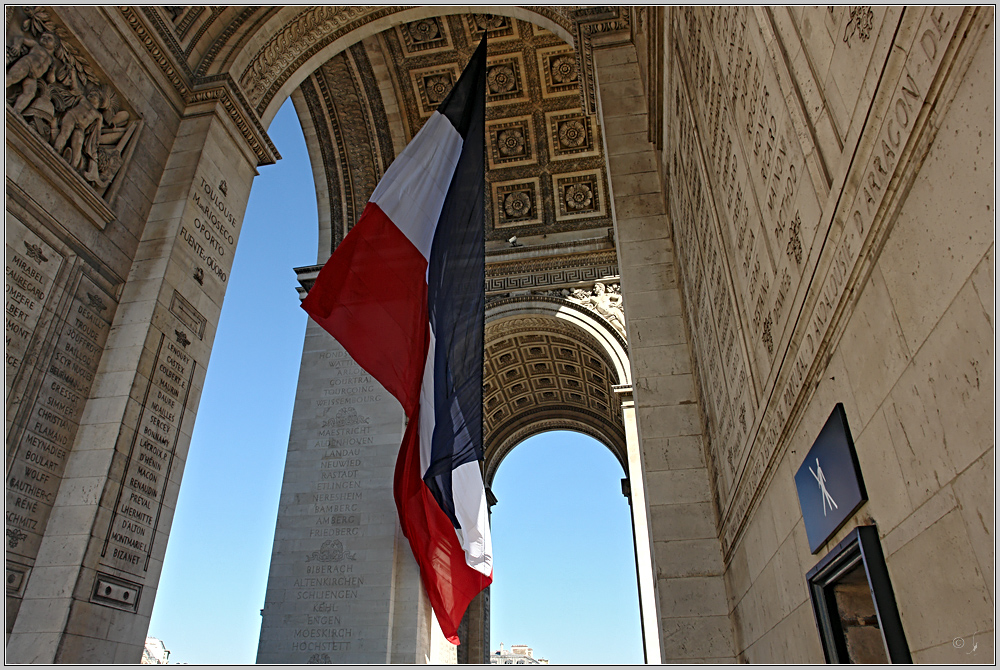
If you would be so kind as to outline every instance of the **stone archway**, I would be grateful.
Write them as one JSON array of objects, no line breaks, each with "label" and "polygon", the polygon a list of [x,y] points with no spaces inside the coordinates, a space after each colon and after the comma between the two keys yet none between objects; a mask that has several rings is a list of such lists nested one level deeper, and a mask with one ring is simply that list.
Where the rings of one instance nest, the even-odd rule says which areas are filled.
[{"label": "stone archway", "polygon": [[[993,255],[989,174],[980,146],[990,138],[993,9],[979,7],[649,8],[562,6],[542,9],[496,8],[507,17],[549,30],[564,74],[576,73],[575,90],[544,97],[543,106],[498,121],[534,134],[523,144],[554,160],[531,175],[512,170],[526,155],[502,155],[492,204],[511,198],[489,240],[486,295],[513,298],[585,286],[605,276],[619,276],[628,309],[628,358],[636,393],[620,393],[630,474],[648,489],[642,536],[657,539],[662,563],[639,551],[640,577],[662,589],[662,604],[642,602],[649,660],[807,662],[822,659],[803,585],[805,531],[791,479],[833,403],[843,396],[857,425],[858,454],[877,455],[871,499],[826,544],[830,548],[857,524],[877,521],[885,533],[888,570],[911,576],[955,565],[962,592],[983,593],[983,532],[972,515],[964,524],[923,520],[921,502],[954,489],[958,510],[986,509],[992,452],[978,371],[990,361],[988,287]],[[139,658],[242,217],[256,168],[280,158],[265,130],[277,106],[334,57],[440,10],[373,7],[8,6],[7,190],[7,659],[16,662],[134,662]],[[914,659],[934,659],[953,647],[922,614],[954,599],[916,591],[898,593],[902,622],[923,632]],[[410,96],[411,71],[446,65],[435,46],[400,53],[407,78],[378,90]],[[989,602],[965,599],[955,612],[965,636],[989,621]],[[594,121],[594,145],[578,145],[584,121],[560,117],[578,97],[580,115]],[[967,365],[976,390],[935,372]],[[310,111],[311,129],[329,128],[329,106]],[[554,213],[551,225],[528,217],[531,202]],[[924,434],[925,460],[899,435]],[[339,189],[354,173],[328,178],[321,159],[316,174]],[[932,418],[947,415],[963,429],[954,436]],[[872,322],[887,329],[868,349]],[[325,244],[337,241],[333,216]],[[525,72],[546,71],[525,59]]]},{"label": "stone archway", "polygon": [[517,444],[535,433],[558,428],[572,428],[596,438],[611,450],[627,472],[627,451],[624,425],[615,389],[630,384],[624,341],[601,317],[565,299],[536,296],[496,300],[488,308],[485,335],[484,389],[484,474],[488,486],[505,454]]},{"label": "stone archway", "polygon": [[[502,460],[519,444],[531,436],[550,430],[567,429],[591,436],[608,448],[618,461],[626,478],[622,482],[631,508],[645,658],[659,658],[658,628],[649,614],[656,611],[656,585],[642,569],[651,562],[652,550],[648,529],[644,481],[635,433],[635,421],[631,398],[631,376],[626,341],[609,321],[595,312],[563,297],[531,295],[493,300],[487,307],[484,366],[484,479],[489,488]],[[489,589],[471,604],[465,623],[471,648],[466,651],[469,663],[489,652]]]},{"label": "stone archway", "polygon": [[[265,132],[277,106],[324,61],[380,31],[440,12],[429,9],[386,10],[360,9],[116,7],[90,10],[67,8],[21,24],[25,30],[48,30],[51,22],[73,59],[147,124],[134,157],[122,169],[123,183],[95,197],[19,117],[14,116],[17,171],[38,176],[14,184],[9,207],[25,230],[24,243],[44,258],[67,259],[54,282],[73,304],[59,308],[52,297],[47,320],[57,326],[26,360],[31,370],[16,382],[26,392],[22,424],[44,398],[36,393],[59,338],[70,333],[62,325],[80,300],[98,311],[99,331],[87,336],[95,356],[87,357],[89,384],[64,435],[63,463],[47,496],[36,552],[19,557],[7,582],[17,586],[8,596],[11,658],[81,662],[136,658],[155,594],[166,538],[255,168],[281,158]],[[490,294],[511,281],[540,290],[582,283],[616,271],[608,185],[597,125],[592,125],[586,179],[595,196],[590,210],[565,212],[560,225],[515,223],[525,245],[544,248],[549,259],[504,249],[507,232],[498,229],[492,243]],[[503,16],[525,18],[549,30],[573,54],[572,42],[585,49],[597,27],[628,31],[628,14],[509,8]],[[566,100],[581,100],[583,116],[594,113],[593,60],[584,56]],[[536,199],[565,185],[537,182]],[[550,130],[536,131],[531,141],[540,153]],[[117,62],[116,52],[130,54],[128,63]],[[582,166],[570,155],[561,166]],[[627,357],[610,364],[627,369]],[[22,437],[13,437],[15,457]],[[145,463],[156,458],[156,473]],[[548,125],[541,109],[537,123]]]}]

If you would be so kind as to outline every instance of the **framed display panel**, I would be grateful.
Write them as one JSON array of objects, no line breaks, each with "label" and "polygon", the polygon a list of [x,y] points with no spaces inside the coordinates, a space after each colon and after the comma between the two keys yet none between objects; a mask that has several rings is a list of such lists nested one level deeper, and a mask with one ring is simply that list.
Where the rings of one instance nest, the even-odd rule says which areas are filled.
[{"label": "framed display panel", "polygon": [[837,403],[813,445],[795,475],[795,482],[811,552],[816,554],[830,537],[845,524],[867,499],[867,494],[843,403]]},{"label": "framed display panel", "polygon": [[806,576],[827,663],[912,663],[875,525],[857,528],[818,563]]}]

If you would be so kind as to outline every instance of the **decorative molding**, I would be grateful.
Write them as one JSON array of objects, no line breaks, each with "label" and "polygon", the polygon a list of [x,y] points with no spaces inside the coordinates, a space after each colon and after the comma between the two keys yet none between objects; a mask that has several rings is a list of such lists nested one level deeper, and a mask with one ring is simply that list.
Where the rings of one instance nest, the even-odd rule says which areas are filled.
[{"label": "decorative molding", "polygon": [[218,101],[234,123],[261,165],[274,164],[281,157],[256,115],[251,112],[241,92],[228,73],[200,78],[198,90],[193,90],[186,98],[187,105],[192,105],[212,101]]},{"label": "decorative molding", "polygon": [[393,157],[392,139],[388,120],[367,53],[361,43],[332,58],[304,81],[300,87],[317,134],[315,150],[320,154],[329,192],[332,233],[331,242],[335,248],[360,215],[371,193]]},{"label": "decorative molding", "polygon": [[[562,296],[545,295],[539,292],[534,294],[511,296],[492,300],[487,303],[487,313],[503,307],[525,302],[546,302],[551,303],[594,319],[595,313],[579,304],[568,300]],[[597,320],[604,326],[606,331],[621,345],[623,351],[627,353],[628,349],[628,344],[625,338],[605,319],[601,318]],[[542,317],[538,317],[537,327],[544,328],[545,322],[552,324],[551,318],[547,321]],[[534,317],[518,316],[517,321],[523,321]],[[614,367],[609,359],[605,359],[609,366]],[[494,325],[487,323],[487,331]]]},{"label": "decorative molding", "polygon": [[487,263],[486,270],[486,294],[505,291],[520,290],[544,287],[555,287],[589,281],[595,281],[610,276],[618,276],[617,254],[614,250],[589,253],[545,257],[503,262]]},{"label": "decorative molding", "polygon": [[[133,7],[123,6],[118,9],[148,53],[182,98],[185,106],[216,100],[234,122],[261,165],[272,165],[281,157],[260,122],[258,114],[254,112],[236,83],[228,73],[209,77],[195,77],[180,56],[175,53],[176,64],[160,47],[143,20]],[[162,23],[160,16],[153,11],[149,16],[156,23]]]},{"label": "decorative molding", "polygon": [[[302,93],[316,133],[319,152],[323,163],[330,217],[331,235],[331,253],[340,243],[345,235],[341,189],[341,184],[346,182],[341,175],[338,148],[341,143],[339,137],[335,143],[330,133],[336,134],[339,129],[331,126],[329,115],[317,90],[319,86],[314,75],[304,80],[299,89]],[[311,288],[311,284],[306,289]]]},{"label": "decorative molding", "polygon": [[628,43],[632,40],[630,11],[628,7],[610,6],[594,6],[573,11],[573,17],[576,22],[577,56],[581,79],[582,108],[589,114],[597,114],[597,100],[595,70],[593,59],[594,39],[599,38],[600,46],[609,46]]},{"label": "decorative molding", "polygon": [[[227,25],[225,30],[217,37],[213,41],[211,45],[199,62],[194,72],[196,76],[205,76],[217,57],[226,46],[230,46],[230,53],[237,51],[242,44],[254,33],[253,29],[248,29],[240,39],[234,45],[230,45],[229,41],[236,32],[242,28],[262,7],[248,7],[232,21]],[[253,26],[257,27],[279,11],[277,7],[270,7],[254,21]]]},{"label": "decorative molding", "polygon": [[257,114],[262,114],[274,94],[303,63],[339,37],[369,22],[402,11],[402,7],[321,6],[308,8],[295,17],[267,42],[250,61],[239,78],[239,82],[256,108]]},{"label": "decorative molding", "polygon": [[[188,46],[184,50],[184,62],[187,66],[187,59],[196,47],[199,41],[211,25],[224,11],[225,7],[219,6],[211,7],[211,11],[210,15],[206,21],[202,22],[195,34],[188,42]],[[229,25],[239,25],[236,20]]]},{"label": "decorative molding", "polygon": [[196,20],[203,14],[205,7],[203,6],[191,6],[188,10],[181,18],[177,24],[175,29],[179,39],[183,39]]},{"label": "decorative molding", "polygon": [[[139,14],[130,6],[120,6],[119,10],[122,16],[139,39],[145,49],[182,98],[186,98],[190,91],[188,83],[189,78],[182,75],[163,51]],[[148,16],[153,23],[162,25],[162,20],[157,13]],[[179,56],[180,52],[178,47],[175,57]],[[170,44],[169,40],[164,42]]]}]

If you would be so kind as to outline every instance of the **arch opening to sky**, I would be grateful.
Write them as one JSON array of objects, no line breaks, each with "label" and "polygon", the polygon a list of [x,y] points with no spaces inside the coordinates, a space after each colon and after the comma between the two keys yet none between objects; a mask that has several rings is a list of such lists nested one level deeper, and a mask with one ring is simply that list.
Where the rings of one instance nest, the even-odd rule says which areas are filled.
[{"label": "arch opening to sky", "polygon": [[522,643],[533,649],[535,658],[544,658],[553,663],[623,664],[644,662],[629,503],[621,491],[622,468],[608,448],[589,436],[569,431],[549,431],[524,440],[503,459],[491,486],[498,501],[492,509],[491,523],[494,551],[494,580],[490,594],[490,652]]}]

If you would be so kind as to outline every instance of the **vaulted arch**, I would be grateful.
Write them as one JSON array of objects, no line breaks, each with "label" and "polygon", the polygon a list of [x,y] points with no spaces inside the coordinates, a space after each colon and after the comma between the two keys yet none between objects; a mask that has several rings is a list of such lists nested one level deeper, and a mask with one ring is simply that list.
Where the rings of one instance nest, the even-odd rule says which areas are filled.
[{"label": "vaulted arch", "polygon": [[570,429],[592,436],[610,449],[627,473],[628,467],[626,437],[620,401],[614,389],[630,384],[626,345],[620,335],[600,316],[568,300],[544,296],[529,296],[495,301],[487,309],[485,336],[484,373],[484,475],[488,486],[504,457],[518,444],[532,435],[549,430]]}]

